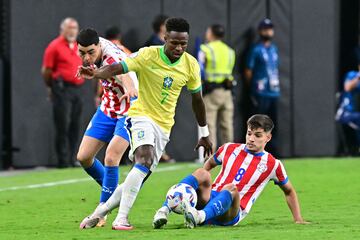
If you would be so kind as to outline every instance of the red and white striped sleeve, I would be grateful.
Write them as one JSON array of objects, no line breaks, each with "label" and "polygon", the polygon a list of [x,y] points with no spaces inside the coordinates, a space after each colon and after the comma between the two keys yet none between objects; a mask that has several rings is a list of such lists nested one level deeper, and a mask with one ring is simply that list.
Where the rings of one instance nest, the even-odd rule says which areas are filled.
[{"label": "red and white striped sleeve", "polygon": [[221,165],[225,154],[227,148],[229,144],[228,142],[227,144],[225,144],[218,148],[219,149],[215,152],[214,157],[215,162],[219,165]]},{"label": "red and white striped sleeve", "polygon": [[278,163],[273,176],[274,183],[277,185],[283,185],[287,183],[288,181],[288,177],[286,172],[284,166],[280,160],[276,160],[277,162]]}]

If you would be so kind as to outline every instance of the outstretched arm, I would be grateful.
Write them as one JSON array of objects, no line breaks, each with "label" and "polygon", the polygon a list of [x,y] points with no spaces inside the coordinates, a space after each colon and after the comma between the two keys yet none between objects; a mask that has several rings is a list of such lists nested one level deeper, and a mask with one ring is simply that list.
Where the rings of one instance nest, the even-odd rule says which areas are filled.
[{"label": "outstretched arm", "polygon": [[201,136],[195,149],[197,150],[200,146],[204,146],[204,156],[208,156],[212,154],[212,144],[210,141],[209,137],[209,133],[206,120],[206,116],[205,105],[202,98],[201,91],[197,92],[192,94],[192,107],[195,114],[195,116],[200,128]]},{"label": "outstretched arm", "polygon": [[295,223],[300,224],[309,224],[309,222],[304,221],[301,215],[301,212],[299,203],[296,191],[295,190],[290,181],[289,180],[286,184],[282,185],[280,185],[280,187],[283,191],[285,195],[285,196],[288,206],[292,213],[293,217]]},{"label": "outstretched arm", "polygon": [[88,79],[96,78],[99,79],[107,79],[117,75],[123,74],[125,72],[122,63],[117,63],[119,64],[114,64],[101,67],[102,68],[94,69],[94,68],[90,66],[86,67],[84,66],[80,66],[77,75]]}]

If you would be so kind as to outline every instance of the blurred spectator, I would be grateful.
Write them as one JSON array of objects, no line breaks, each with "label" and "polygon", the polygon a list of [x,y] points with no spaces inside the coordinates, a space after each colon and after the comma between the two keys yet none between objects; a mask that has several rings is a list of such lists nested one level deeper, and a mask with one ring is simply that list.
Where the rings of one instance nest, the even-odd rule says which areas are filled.
[{"label": "blurred spectator", "polygon": [[220,134],[220,141],[219,145],[233,141],[233,121],[234,109],[231,88],[232,90],[234,78],[232,74],[235,61],[235,51],[222,41],[225,35],[225,28],[221,25],[215,24],[207,28],[206,35],[206,39],[207,43],[200,46],[200,51],[198,55],[199,62],[201,66],[202,71],[203,87],[204,101],[206,108],[207,119],[210,133],[210,138],[213,144],[214,148],[217,148],[217,120],[219,120]]},{"label": "blurred spectator", "polygon": [[43,77],[48,91],[48,96],[53,105],[53,113],[56,131],[56,150],[58,163],[58,167],[63,167],[74,166],[75,162],[75,157],[79,135],[81,115],[83,106],[82,95],[82,87],[84,80],[76,77],[77,69],[82,62],[78,54],[78,49],[76,39],[79,29],[78,22],[72,18],[66,18],[61,22],[60,29],[60,35],[51,42],[47,47],[44,54],[43,63],[41,71]]},{"label": "blurred spectator", "polygon": [[[279,69],[278,68],[279,62],[278,49],[272,41],[274,34],[274,26],[270,19],[263,19],[258,26],[258,33],[260,37],[260,41],[254,45],[249,54],[246,65],[245,72],[245,77],[248,85],[250,85],[250,90],[252,105],[252,114],[256,114],[256,113],[268,115],[274,122],[275,126],[278,126],[277,121],[278,100],[280,96]],[[272,141],[269,143],[268,150],[276,155],[278,153],[276,148],[277,138],[277,132],[274,128]]]},{"label": "blurred spectator", "polygon": [[115,26],[113,26],[109,28],[105,31],[105,38],[110,41],[117,45],[120,49],[128,55],[132,54],[131,53],[131,51],[122,44],[121,39],[121,32],[119,28]]},{"label": "blurred spectator", "polygon": [[[360,71],[351,71],[346,74],[344,85],[344,90],[340,97],[339,106],[335,117],[336,121],[352,129],[355,133],[356,142],[355,151],[351,148],[350,153],[358,153],[360,145],[360,112],[356,111],[354,95],[360,93]],[[348,144],[347,143],[348,147],[353,144]]]},{"label": "blurred spectator", "polygon": [[157,15],[152,24],[153,32],[154,32],[149,39],[145,42],[144,46],[161,45],[162,45],[165,43],[164,38],[166,30],[165,25],[165,21],[167,20],[168,16],[164,15]]}]

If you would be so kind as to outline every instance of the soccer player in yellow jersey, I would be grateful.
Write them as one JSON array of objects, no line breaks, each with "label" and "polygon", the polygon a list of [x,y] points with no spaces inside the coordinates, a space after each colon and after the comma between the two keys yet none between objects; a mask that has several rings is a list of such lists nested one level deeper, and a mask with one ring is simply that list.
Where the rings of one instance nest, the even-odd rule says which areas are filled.
[{"label": "soccer player in yellow jersey", "polygon": [[134,166],[126,178],[121,188],[117,188],[113,195],[101,209],[88,220],[87,227],[93,227],[102,216],[114,208],[120,202],[119,212],[113,224],[113,230],[129,230],[133,229],[128,220],[128,214],[134,203],[143,182],[156,167],[168,141],[174,121],[175,109],[182,87],[186,86],[192,94],[192,105],[195,116],[200,127],[201,137],[195,149],[204,146],[204,155],[210,155],[212,151],[212,144],[209,139],[209,133],[206,120],[205,108],[202,97],[201,90],[200,68],[195,58],[185,52],[188,44],[189,34],[189,25],[187,21],[181,18],[169,18],[166,23],[165,45],[146,47],[141,49],[131,57],[126,59],[119,64],[110,65],[97,69],[82,66],[79,70],[79,74],[86,78],[96,78],[105,79],[131,71],[136,72],[139,82],[139,94],[138,99],[131,107],[128,113],[127,124],[130,135],[130,157],[134,162]]}]

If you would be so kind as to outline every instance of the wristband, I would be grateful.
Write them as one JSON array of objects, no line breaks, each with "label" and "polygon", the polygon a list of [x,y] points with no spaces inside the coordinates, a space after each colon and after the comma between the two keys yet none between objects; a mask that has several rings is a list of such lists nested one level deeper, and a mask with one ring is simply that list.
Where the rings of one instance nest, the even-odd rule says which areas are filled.
[{"label": "wristband", "polygon": [[208,125],[204,125],[206,126],[199,126],[199,136],[200,138],[204,137],[208,137],[209,136],[209,132]]}]

